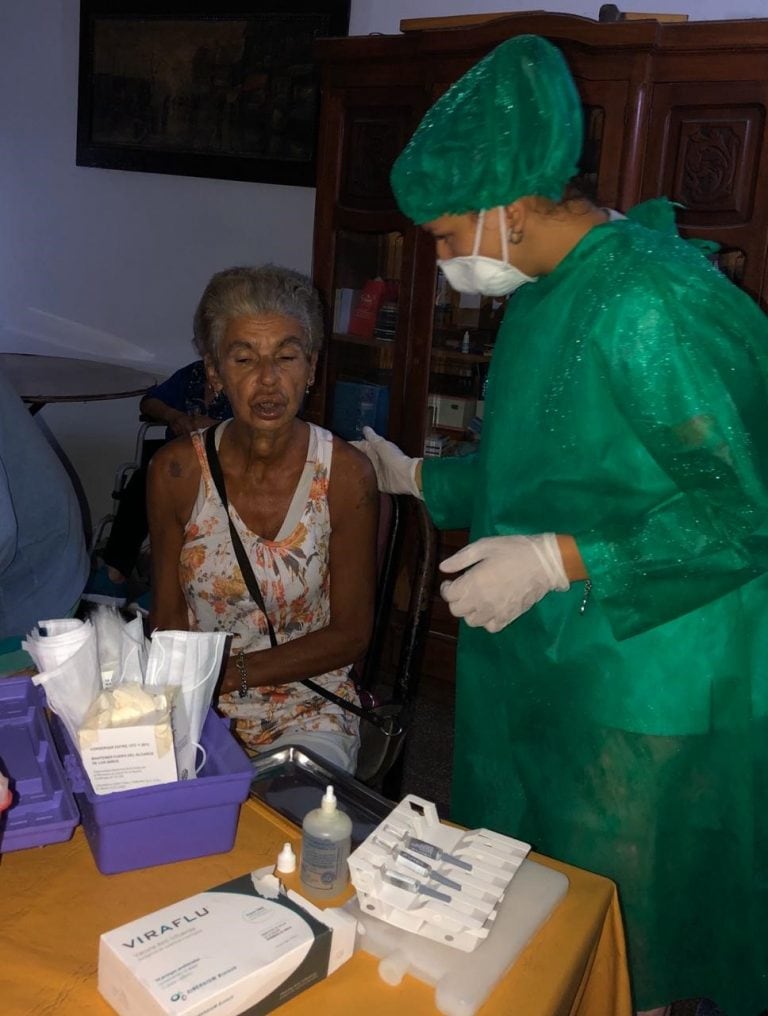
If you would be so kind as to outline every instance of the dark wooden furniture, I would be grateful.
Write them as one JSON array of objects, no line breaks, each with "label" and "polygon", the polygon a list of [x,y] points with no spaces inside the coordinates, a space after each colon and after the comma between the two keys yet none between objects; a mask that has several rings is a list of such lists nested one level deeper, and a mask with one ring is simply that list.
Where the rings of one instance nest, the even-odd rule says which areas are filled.
[{"label": "dark wooden furniture", "polygon": [[[640,21],[607,24],[565,14],[515,15],[472,27],[320,41],[315,49],[322,69],[322,104],[314,249],[314,276],[336,322],[310,411],[315,419],[332,425],[337,381],[352,378],[389,388],[389,436],[411,454],[423,454],[426,437],[433,431],[468,446],[471,430],[436,425],[428,410],[436,396],[479,398],[500,307],[486,303],[479,308],[458,307],[455,297],[447,308],[436,284],[434,243],[399,214],[388,184],[389,169],[425,110],[449,84],[503,39],[526,32],[544,35],[562,49],[577,81],[585,106],[586,138],[580,176],[600,204],[623,210],[646,198],[663,195],[681,203],[678,219],[683,234],[721,242],[720,266],[764,306],[768,300],[767,259],[768,189],[758,183],[768,177],[768,20],[671,23]],[[349,335],[338,309],[344,290],[356,290],[377,274],[397,281],[395,333],[370,336]],[[425,670],[439,676],[452,675],[456,626],[436,596]],[[443,534],[443,554],[453,550],[467,534]],[[469,330],[469,353],[462,352],[461,336]]]}]

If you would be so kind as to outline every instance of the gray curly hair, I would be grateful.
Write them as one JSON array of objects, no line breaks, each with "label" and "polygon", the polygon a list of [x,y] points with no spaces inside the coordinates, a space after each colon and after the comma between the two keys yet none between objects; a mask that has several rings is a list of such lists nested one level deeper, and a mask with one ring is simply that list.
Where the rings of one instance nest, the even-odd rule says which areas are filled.
[{"label": "gray curly hair", "polygon": [[324,334],[322,307],[319,296],[309,277],[290,269],[271,264],[256,267],[232,267],[214,274],[206,286],[195,313],[193,328],[193,343],[202,357],[208,357],[217,365],[220,342],[230,320],[238,317],[279,314],[294,318],[303,328],[304,351],[308,357],[320,350]]}]

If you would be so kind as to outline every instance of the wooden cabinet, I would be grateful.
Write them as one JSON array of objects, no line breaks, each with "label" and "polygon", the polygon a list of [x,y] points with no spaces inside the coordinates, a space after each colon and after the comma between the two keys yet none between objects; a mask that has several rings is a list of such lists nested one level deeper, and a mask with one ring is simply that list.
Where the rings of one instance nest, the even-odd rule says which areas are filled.
[{"label": "wooden cabinet", "polygon": [[[717,240],[722,246],[721,267],[765,306],[768,299],[766,240],[768,225],[768,188],[759,186],[768,176],[768,20],[666,24],[640,21],[606,24],[568,15],[515,15],[472,27],[319,41],[316,50],[323,80],[314,247],[314,279],[327,301],[331,333],[308,415],[348,437],[365,422],[377,422],[408,454],[471,452],[481,430],[483,382],[503,304],[499,301],[460,299],[436,278],[434,241],[399,213],[389,186],[389,168],[432,101],[481,57],[506,38],[523,33],[543,34],[561,48],[572,70],[584,104],[586,136],[578,180],[600,205],[625,210],[645,198],[664,195],[682,205],[677,219],[685,235]],[[456,626],[437,596],[425,669],[437,676],[452,677]],[[366,320],[354,320],[354,307],[370,282],[372,308]],[[442,534],[444,554],[463,544],[466,532]]]}]

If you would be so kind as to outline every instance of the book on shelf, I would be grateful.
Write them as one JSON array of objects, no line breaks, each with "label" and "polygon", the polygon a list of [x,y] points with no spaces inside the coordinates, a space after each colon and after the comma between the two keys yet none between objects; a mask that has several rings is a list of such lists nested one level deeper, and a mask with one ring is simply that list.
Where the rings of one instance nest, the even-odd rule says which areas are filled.
[{"label": "book on shelf", "polygon": [[348,332],[352,313],[352,309],[360,291],[352,288],[337,288],[335,292],[333,327],[333,332],[343,334]]},{"label": "book on shelf", "polygon": [[386,279],[384,298],[379,308],[374,333],[374,337],[388,341],[394,341],[397,328],[399,307],[398,303],[399,285],[397,281]]},{"label": "book on shelf", "polygon": [[384,279],[379,277],[366,282],[353,307],[347,331],[351,334],[367,338],[373,337],[379,311],[386,294],[387,285]]},{"label": "book on shelf", "polygon": [[337,380],[334,387],[333,409],[331,429],[346,440],[359,440],[363,438],[363,428],[370,425],[378,434],[386,434],[388,426],[389,402],[389,388],[384,385],[352,380]]},{"label": "book on shelf", "polygon": [[382,253],[382,269],[384,278],[388,280],[399,280],[401,276],[403,245],[403,234],[399,233],[389,233],[384,235],[384,249]]}]

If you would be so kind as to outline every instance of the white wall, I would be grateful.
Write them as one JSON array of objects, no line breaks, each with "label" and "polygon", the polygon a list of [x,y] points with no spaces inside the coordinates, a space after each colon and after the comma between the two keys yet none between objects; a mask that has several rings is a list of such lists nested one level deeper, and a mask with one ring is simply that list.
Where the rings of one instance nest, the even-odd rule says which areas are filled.
[{"label": "white wall", "polygon": [[[75,163],[79,3],[75,0],[4,0],[0,5],[0,350],[107,358],[156,369],[163,375],[194,358],[190,344],[192,312],[206,281],[214,271],[231,264],[271,260],[307,271],[310,267],[314,189],[76,167]],[[42,414],[80,475],[95,519],[108,510],[113,474],[118,464],[131,456],[138,423],[136,398],[111,402],[47,406]]]},{"label": "white wall", "polygon": [[[305,270],[310,268],[314,191],[309,189],[84,168],[74,165],[79,0],[1,0],[0,5],[0,350],[98,357],[157,368],[162,374],[190,359],[190,320],[197,299],[210,273],[227,265],[271,260]],[[131,454],[136,430],[137,399],[69,406],[49,405],[42,413],[81,477],[95,519],[108,509],[113,470]],[[519,3],[501,0],[352,0],[351,34],[397,33],[401,18],[529,9],[533,6],[596,17],[600,2]],[[621,9],[689,13],[693,18],[752,17],[768,14],[760,0],[728,6],[720,0],[643,0],[618,4]]]}]

